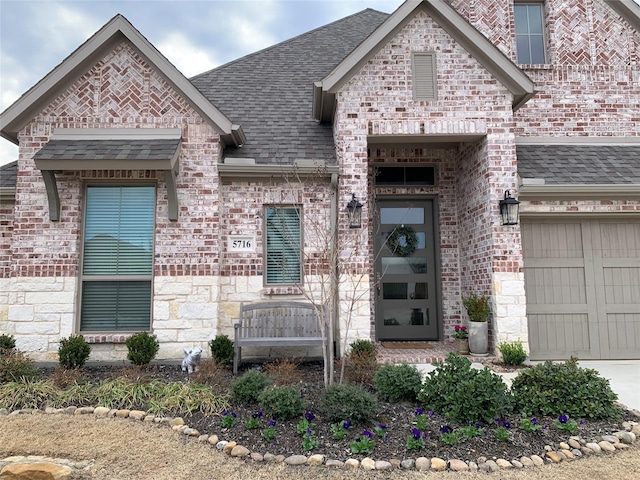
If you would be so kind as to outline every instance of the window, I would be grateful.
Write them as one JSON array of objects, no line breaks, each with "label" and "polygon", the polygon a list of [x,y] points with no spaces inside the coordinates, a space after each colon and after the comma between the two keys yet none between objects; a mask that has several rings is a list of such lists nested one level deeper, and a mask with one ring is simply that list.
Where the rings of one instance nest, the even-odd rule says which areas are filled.
[{"label": "window", "polygon": [[425,100],[436,100],[436,72],[435,53],[413,53],[413,74],[414,96],[414,100],[418,101]]},{"label": "window", "polygon": [[86,206],[81,287],[80,331],[140,331],[149,329],[151,320],[154,230],[155,214],[155,186],[88,186],[86,193]]},{"label": "window", "polygon": [[266,250],[265,254],[266,262],[266,284],[292,284],[301,282],[301,252],[301,211],[299,207],[267,207],[265,211],[266,227]]},{"label": "window", "polygon": [[517,61],[521,64],[542,64],[546,63],[544,34],[543,29],[543,3],[518,3],[514,5],[517,55]]},{"label": "window", "polygon": [[431,186],[435,185],[435,167],[425,167],[417,166],[405,167],[393,166],[389,167],[385,166],[378,166],[375,170],[375,184],[378,186]]}]

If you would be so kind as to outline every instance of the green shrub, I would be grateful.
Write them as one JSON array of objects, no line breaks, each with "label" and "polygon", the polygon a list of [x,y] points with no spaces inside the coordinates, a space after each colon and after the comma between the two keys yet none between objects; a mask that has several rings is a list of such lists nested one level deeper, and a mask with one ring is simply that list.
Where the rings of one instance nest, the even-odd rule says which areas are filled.
[{"label": "green shrub", "polygon": [[418,400],[428,409],[445,416],[452,421],[462,424],[479,421],[490,423],[496,418],[501,418],[511,412],[511,398],[501,377],[486,368],[480,369],[471,368],[471,363],[467,358],[451,353],[446,358],[445,362],[437,362],[435,370],[427,374],[422,389],[418,395]]},{"label": "green shrub", "polygon": [[219,363],[227,365],[231,364],[233,362],[234,352],[234,342],[226,335],[215,335],[217,336],[208,343],[211,351],[212,357]]},{"label": "green shrub", "polygon": [[319,408],[328,421],[333,422],[343,421],[346,419],[350,419],[355,422],[363,422],[375,418],[377,411],[377,405],[375,397],[358,385],[344,384],[335,384],[327,388],[321,396]]},{"label": "green shrub", "polygon": [[415,401],[422,384],[421,375],[417,368],[413,365],[403,364],[396,365],[386,364],[378,369],[375,374],[373,381],[380,399],[395,403],[403,401],[407,401],[411,402]]},{"label": "green shrub", "polygon": [[499,343],[498,348],[502,356],[504,363],[508,365],[519,365],[523,363],[526,359],[527,355],[522,344],[521,340],[513,342],[503,342]]},{"label": "green shrub", "polygon": [[513,380],[511,389],[514,399],[516,411],[528,416],[534,415],[551,416],[567,415],[572,418],[605,419],[615,420],[619,418],[621,411],[615,404],[617,396],[611,389],[608,380],[600,376],[596,370],[579,367],[575,358],[563,363],[554,363],[548,361],[523,371]]},{"label": "green shrub", "polygon": [[345,372],[347,380],[353,383],[372,383],[374,374],[377,368],[377,348],[375,344],[368,340],[357,340],[350,344],[351,350],[346,356]]},{"label": "green shrub", "polygon": [[150,336],[148,332],[144,331],[135,334],[128,338],[125,343],[128,350],[127,358],[135,365],[148,365],[155,357],[159,349],[159,343],[155,334]]},{"label": "green shrub", "polygon": [[11,351],[15,349],[15,345],[16,345],[14,337],[11,335],[3,334],[1,335],[0,336],[0,355],[1,355],[5,352]]},{"label": "green shrub", "polygon": [[59,363],[61,367],[70,369],[83,367],[90,354],[91,348],[82,335],[72,335],[67,338],[62,338],[60,341],[60,345],[58,351]]},{"label": "green shrub", "polygon": [[0,356],[0,384],[10,382],[15,382],[19,381],[23,378],[34,378],[38,376],[38,372],[33,361],[25,353],[15,350],[6,350],[4,354]]},{"label": "green shrub", "polygon": [[238,402],[247,405],[252,404],[257,402],[259,396],[267,386],[272,385],[272,380],[266,373],[255,370],[248,370],[236,380],[231,383],[231,391],[233,399]]},{"label": "green shrub", "polygon": [[300,390],[294,387],[286,386],[273,386],[263,390],[260,394],[258,400],[259,404],[264,411],[268,418],[283,420],[291,419],[300,416],[304,410],[304,403],[302,399]]}]

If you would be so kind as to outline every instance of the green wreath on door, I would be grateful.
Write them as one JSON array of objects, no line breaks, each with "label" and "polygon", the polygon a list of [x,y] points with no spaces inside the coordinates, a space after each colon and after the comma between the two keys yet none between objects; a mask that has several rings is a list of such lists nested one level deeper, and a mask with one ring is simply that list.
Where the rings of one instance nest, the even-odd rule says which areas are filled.
[{"label": "green wreath on door", "polygon": [[405,257],[412,254],[415,250],[418,244],[418,236],[411,226],[400,226],[395,228],[393,232],[387,237],[387,246],[394,254]]}]

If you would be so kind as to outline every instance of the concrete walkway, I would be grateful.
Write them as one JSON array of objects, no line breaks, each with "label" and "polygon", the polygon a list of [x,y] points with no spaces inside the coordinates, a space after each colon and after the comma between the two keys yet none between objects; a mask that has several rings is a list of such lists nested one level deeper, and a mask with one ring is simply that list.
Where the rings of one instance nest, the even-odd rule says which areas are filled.
[{"label": "concrete walkway", "polygon": [[[618,396],[618,400],[627,407],[633,409],[640,411],[640,360],[618,360],[614,361],[579,361],[579,366],[585,368],[597,370],[601,376],[609,380],[611,388]],[[507,386],[510,386],[512,381],[518,374],[514,372],[504,372],[506,373],[495,372],[502,376]],[[424,374],[436,369],[432,364],[416,364],[416,367]],[[472,367],[480,369],[485,367],[480,363],[472,363]],[[543,362],[530,362],[533,365]]]}]

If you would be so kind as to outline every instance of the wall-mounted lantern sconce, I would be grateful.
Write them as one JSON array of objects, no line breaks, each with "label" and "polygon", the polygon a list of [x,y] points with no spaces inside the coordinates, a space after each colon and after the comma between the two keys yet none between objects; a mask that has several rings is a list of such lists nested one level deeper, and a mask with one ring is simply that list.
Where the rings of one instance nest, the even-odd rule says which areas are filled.
[{"label": "wall-mounted lantern sconce", "polygon": [[349,228],[361,228],[362,209],[363,205],[357,200],[355,193],[352,193],[352,197],[351,201],[347,204],[347,208],[349,220]]},{"label": "wall-mounted lantern sconce", "polygon": [[507,190],[504,195],[504,199],[500,200],[499,204],[502,218],[502,225],[518,225],[519,210],[519,206],[520,202],[516,199],[512,197],[509,190]]}]

